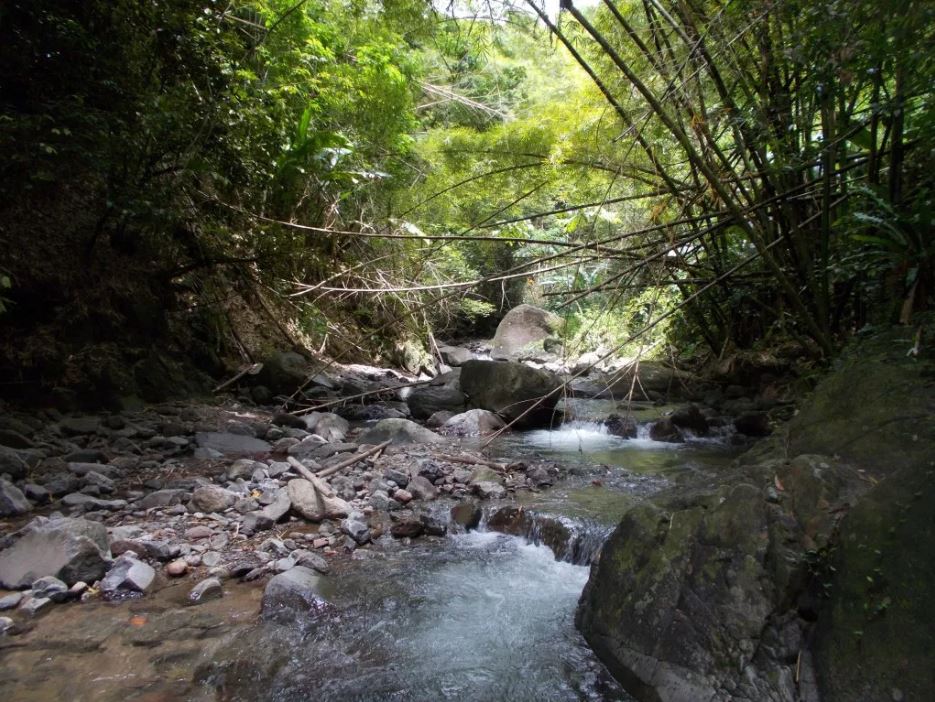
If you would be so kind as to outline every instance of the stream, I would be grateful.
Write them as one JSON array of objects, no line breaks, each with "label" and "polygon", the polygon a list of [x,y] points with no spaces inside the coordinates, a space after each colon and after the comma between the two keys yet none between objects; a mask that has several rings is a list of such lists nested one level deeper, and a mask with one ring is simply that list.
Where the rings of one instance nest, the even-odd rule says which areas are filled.
[{"label": "stream", "polygon": [[[523,533],[510,535],[487,530],[486,522],[498,507],[488,506],[479,530],[407,543],[383,536],[374,547],[336,561],[332,574],[322,578],[321,596],[327,604],[315,615],[284,624],[257,619],[262,589],[255,585],[225,582],[225,597],[194,607],[185,606],[186,585],[173,584],[151,596],[128,603],[98,602],[55,608],[27,634],[1,642],[0,697],[9,700],[134,700],[407,701],[613,701],[630,699],[606,672],[574,627],[574,610],[589,573],[588,564],[629,504],[659,489],[681,473],[714,471],[734,455],[724,442],[707,440],[677,445],[611,436],[597,425],[580,420],[555,431],[535,431],[502,436],[490,447],[491,455],[516,460],[535,454],[570,465],[570,478],[548,490],[516,497],[528,517]],[[541,534],[541,526],[560,524],[560,561]],[[465,448],[478,448],[479,440],[464,440]]]}]

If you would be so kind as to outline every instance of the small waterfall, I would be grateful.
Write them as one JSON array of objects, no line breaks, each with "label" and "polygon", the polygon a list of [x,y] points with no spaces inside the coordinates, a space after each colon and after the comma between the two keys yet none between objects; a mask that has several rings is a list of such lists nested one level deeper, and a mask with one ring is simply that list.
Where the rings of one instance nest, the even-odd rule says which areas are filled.
[{"label": "small waterfall", "polygon": [[557,560],[577,565],[589,565],[597,560],[603,545],[614,528],[589,520],[577,520],[562,516],[543,514],[518,506],[506,506],[485,513],[478,528],[503,533],[524,538],[535,545],[545,545],[551,549]]}]

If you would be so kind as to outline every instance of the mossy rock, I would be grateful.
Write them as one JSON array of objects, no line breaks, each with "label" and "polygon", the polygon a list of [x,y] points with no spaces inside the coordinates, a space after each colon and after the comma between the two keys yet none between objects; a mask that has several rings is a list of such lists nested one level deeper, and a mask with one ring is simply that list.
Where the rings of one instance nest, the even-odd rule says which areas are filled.
[{"label": "mossy rock", "polygon": [[935,690],[935,469],[931,460],[928,466],[908,468],[889,478],[862,500],[843,522],[839,547],[831,561],[835,569],[830,602],[821,612],[814,650],[823,697],[829,700],[889,700],[897,689],[907,701],[929,699]]}]

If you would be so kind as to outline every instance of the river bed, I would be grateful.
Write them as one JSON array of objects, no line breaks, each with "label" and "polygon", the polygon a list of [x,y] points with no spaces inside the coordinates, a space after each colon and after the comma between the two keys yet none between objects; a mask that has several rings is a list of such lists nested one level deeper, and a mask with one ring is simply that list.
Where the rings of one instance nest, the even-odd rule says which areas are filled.
[{"label": "river bed", "polygon": [[[606,672],[574,627],[574,611],[588,576],[588,565],[557,561],[550,549],[524,538],[481,530],[406,543],[384,536],[375,546],[336,561],[332,574],[322,579],[322,598],[329,604],[320,612],[282,625],[258,619],[260,586],[226,582],[224,598],[192,607],[185,604],[186,585],[174,585],[133,603],[93,603],[58,607],[39,620],[32,631],[3,642],[0,694],[6,700],[267,700],[280,702],[358,700],[424,702],[439,700],[617,701],[630,699]],[[530,432],[502,437],[490,446],[491,455],[516,459],[535,454],[575,465],[571,478],[549,490],[524,495],[517,501],[530,511],[559,518],[600,545],[627,506],[686,471],[712,471],[731,458],[723,443],[706,441],[676,445],[610,436],[591,425],[579,424],[548,432]]]}]

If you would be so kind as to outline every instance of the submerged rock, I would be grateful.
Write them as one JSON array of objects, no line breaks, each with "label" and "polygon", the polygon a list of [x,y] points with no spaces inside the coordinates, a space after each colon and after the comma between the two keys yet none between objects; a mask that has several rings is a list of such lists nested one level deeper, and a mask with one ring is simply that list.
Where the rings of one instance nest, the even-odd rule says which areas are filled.
[{"label": "submerged rock", "polygon": [[295,616],[319,611],[327,605],[319,595],[320,587],[320,576],[307,567],[297,565],[275,576],[268,582],[263,595],[261,609],[263,616],[288,623],[295,621]]},{"label": "submerged rock", "polygon": [[48,519],[38,518],[28,525],[20,539],[10,547],[0,552],[0,585],[12,589],[28,588],[36,579],[49,575],[54,576],[71,585],[79,581],[93,582],[103,576],[109,564],[109,548],[106,528],[101,523],[75,518]]},{"label": "submerged rock", "polygon": [[189,593],[188,598],[192,603],[199,603],[213,599],[217,599],[223,597],[223,587],[221,581],[216,577],[210,577],[196,584]]}]

